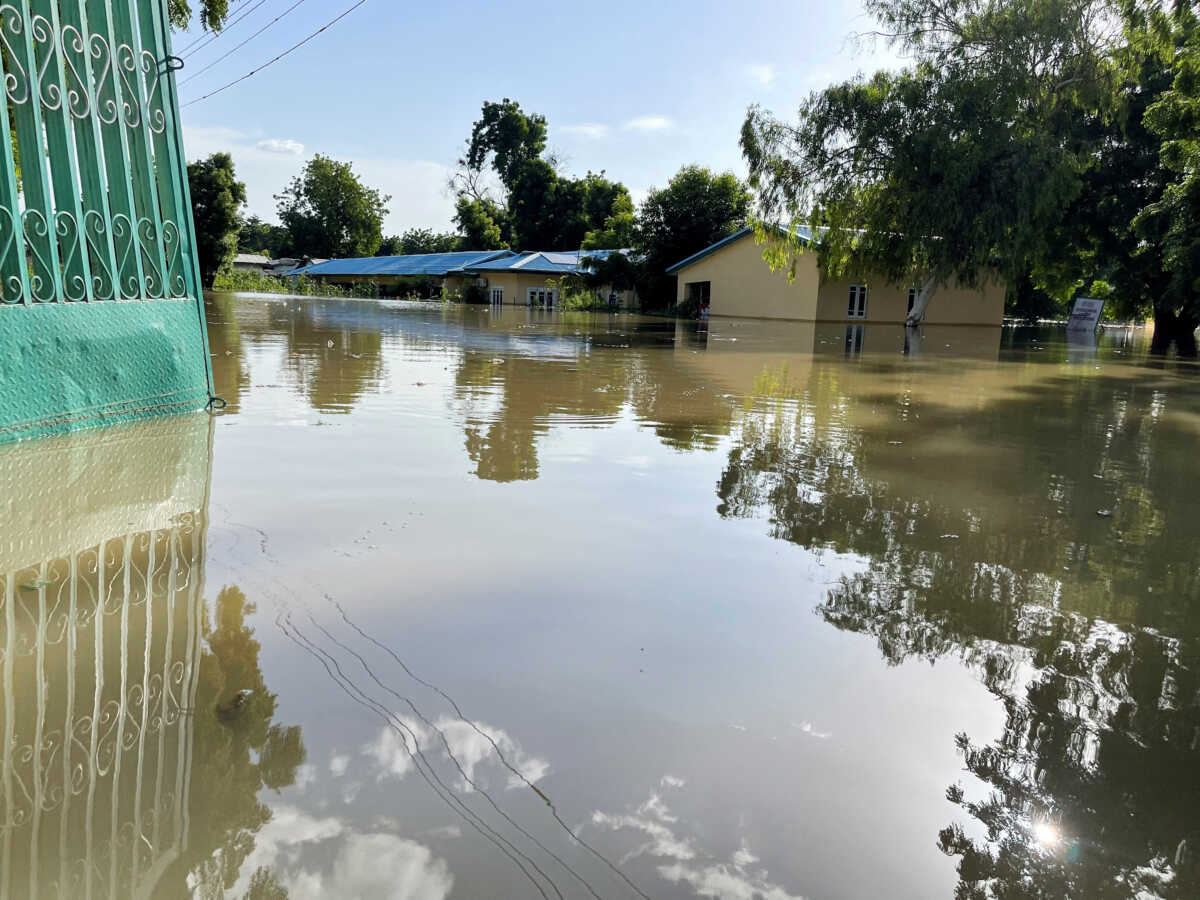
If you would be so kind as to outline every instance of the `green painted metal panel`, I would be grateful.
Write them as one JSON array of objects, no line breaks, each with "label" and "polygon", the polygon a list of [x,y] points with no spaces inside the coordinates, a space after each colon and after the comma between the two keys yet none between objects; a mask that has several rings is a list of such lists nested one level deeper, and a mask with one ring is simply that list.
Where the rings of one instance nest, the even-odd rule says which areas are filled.
[{"label": "green painted metal panel", "polygon": [[29,307],[0,306],[0,410],[0,442],[49,435],[98,425],[202,409],[209,400],[206,361],[197,350],[196,309],[188,300],[147,302],[35,304]]},{"label": "green painted metal panel", "polygon": [[0,63],[3,67],[4,117],[0,131],[0,442],[207,406],[211,398],[212,382],[171,52],[166,0],[12,0],[0,4]]}]

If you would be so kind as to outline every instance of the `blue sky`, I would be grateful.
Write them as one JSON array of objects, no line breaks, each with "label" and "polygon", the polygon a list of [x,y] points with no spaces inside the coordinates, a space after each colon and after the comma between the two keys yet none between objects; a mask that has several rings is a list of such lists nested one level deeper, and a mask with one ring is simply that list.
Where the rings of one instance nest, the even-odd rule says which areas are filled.
[{"label": "blue sky", "polygon": [[[452,204],[444,185],[483,102],[509,97],[548,117],[550,142],[573,175],[600,169],[629,186],[637,200],[688,162],[744,173],[736,140],[747,105],[755,102],[790,117],[807,92],[836,80],[898,63],[887,47],[854,39],[873,25],[857,0],[750,0],[718,3],[675,0],[615,0],[591,6],[525,1],[501,4],[455,0],[427,3],[370,0],[348,17],[281,62],[232,89],[183,109],[186,149],[189,160],[223,149],[232,152],[249,194],[249,211],[274,221],[274,195],[314,152],[351,161],[367,181],[393,195],[385,232],[414,227],[449,228]],[[183,104],[247,72],[311,32],[350,5],[351,0],[304,0],[296,10],[218,65],[179,87]],[[296,0],[268,0],[213,42],[188,56],[180,79],[186,79],[284,12]],[[177,53],[197,39],[193,31],[175,36]],[[241,0],[233,14],[256,2]]]}]

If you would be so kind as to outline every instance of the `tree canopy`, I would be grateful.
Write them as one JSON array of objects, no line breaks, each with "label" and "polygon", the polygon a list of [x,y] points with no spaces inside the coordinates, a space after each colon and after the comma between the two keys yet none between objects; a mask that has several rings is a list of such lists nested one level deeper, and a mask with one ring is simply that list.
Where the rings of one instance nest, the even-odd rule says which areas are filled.
[{"label": "tree canopy", "polygon": [[636,247],[641,255],[644,274],[639,290],[645,303],[655,306],[668,306],[675,299],[674,280],[664,274],[667,268],[745,226],[751,210],[751,195],[746,184],[729,172],[719,174],[698,165],[684,166],[662,189],[651,189],[636,218]]},{"label": "tree canopy", "polygon": [[264,222],[260,217],[252,215],[246,218],[242,224],[238,239],[239,252],[263,254],[274,260],[287,255],[291,252],[292,239],[288,229],[280,225]]},{"label": "tree canopy", "polygon": [[452,252],[459,249],[461,240],[459,236],[451,232],[436,232],[428,228],[412,228],[397,236],[390,236],[384,239],[376,254],[380,256],[388,256]]},{"label": "tree canopy", "polygon": [[619,229],[622,215],[632,212],[632,201],[625,185],[609,180],[604,173],[589,172],[582,178],[571,178],[560,173],[557,160],[547,152],[547,122],[543,115],[525,112],[518,103],[507,98],[499,102],[485,102],[450,184],[456,198],[455,221],[465,245],[475,249],[571,249],[580,247],[590,235],[593,243],[608,228]]},{"label": "tree canopy", "polygon": [[[213,31],[220,31],[223,26],[228,15],[230,4],[229,0],[200,0],[199,7],[199,23],[204,30]],[[186,29],[190,24],[193,13],[192,5],[187,0],[168,0],[168,15],[172,26],[179,29]]]},{"label": "tree canopy", "polygon": [[[1165,12],[1154,0],[953,0],[869,0],[867,10],[880,22],[880,34],[912,60],[904,70],[861,77],[817,91],[805,100],[794,125],[752,106],[740,136],[765,232],[802,222],[822,229],[821,262],[834,275],[869,268],[893,280],[916,280],[925,285],[918,315],[938,285],[955,278],[970,283],[996,269],[1014,286],[1024,279],[1059,296],[1102,283],[1116,288],[1125,310],[1154,311],[1160,325],[1180,321],[1183,334],[1200,323],[1195,276],[1188,273],[1195,230],[1188,197],[1195,142],[1177,139],[1187,131],[1194,89],[1195,20],[1186,1]],[[768,255],[777,265],[793,261],[800,247],[778,241]]]},{"label": "tree canopy", "polygon": [[220,152],[188,165],[188,175],[202,284],[210,287],[218,271],[230,262],[237,251],[239,230],[241,223],[240,211],[246,200],[245,184],[236,180],[231,154]]},{"label": "tree canopy", "polygon": [[294,178],[283,192],[275,197],[281,222],[291,234],[296,251],[306,256],[321,258],[361,257],[374,255],[382,240],[382,222],[388,211],[387,204],[391,198],[362,183],[350,164],[318,154],[306,164],[300,175]]}]

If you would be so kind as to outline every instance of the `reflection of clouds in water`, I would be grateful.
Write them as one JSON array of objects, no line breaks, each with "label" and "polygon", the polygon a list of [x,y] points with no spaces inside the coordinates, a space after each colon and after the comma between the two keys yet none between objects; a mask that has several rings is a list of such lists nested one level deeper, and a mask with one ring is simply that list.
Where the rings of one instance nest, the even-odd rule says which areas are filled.
[{"label": "reflection of clouds in water", "polygon": [[832,736],[830,732],[824,732],[816,730],[815,726],[808,720],[798,723],[793,723],[793,726],[797,728],[804,733],[816,738],[826,739]]},{"label": "reflection of clouds in water", "polygon": [[351,834],[339,850],[328,875],[304,871],[286,880],[290,900],[306,900],[331,897],[358,898],[362,900],[441,900],[449,895],[453,884],[453,879],[444,860],[434,857],[431,851],[417,843],[385,834]]},{"label": "reflection of clouds in water", "polygon": [[344,775],[348,768],[350,761],[350,755],[343,755],[335,754],[330,757],[329,770],[334,777],[340,777]]},{"label": "reflection of clouds in water", "polygon": [[[446,864],[423,845],[388,834],[364,834],[354,831],[336,817],[316,818],[294,807],[284,806],[274,809],[272,817],[259,832],[253,849],[243,864],[238,882],[231,892],[232,896],[243,896],[253,873],[262,867],[274,872],[292,900],[307,900],[320,897],[352,897],[367,900],[441,900],[449,895],[454,880]],[[325,872],[295,868],[304,845],[323,844],[338,841],[332,864]]]},{"label": "reflection of clouds in water", "polygon": [[[434,728],[442,733],[446,743],[433,731],[413,721],[403,720],[414,735],[426,757],[432,759],[436,753],[447,760],[446,744],[468,779],[486,787],[487,783],[477,771],[484,764],[502,767],[492,742],[498,746],[510,764],[530,783],[536,783],[549,772],[549,764],[546,760],[526,755],[514,739],[504,731],[478,722],[473,724],[456,718],[442,717],[434,721]],[[363,753],[375,760],[379,767],[378,780],[390,777],[403,778],[414,766],[411,754],[417,751],[409,734],[385,727],[377,739],[363,746]],[[512,789],[523,786],[522,778],[509,772],[505,787]],[[471,785],[461,777],[456,786],[463,792],[471,792]]]},{"label": "reflection of clouds in water", "polygon": [[316,781],[317,775],[317,770],[315,765],[311,764],[302,764],[296,770],[294,784],[295,788],[300,791],[304,791],[309,785]]},{"label": "reflection of clouds in water", "polygon": [[[716,898],[720,900],[803,900],[769,881],[766,869],[750,870],[760,860],[744,842],[732,855],[729,863],[715,860],[704,860],[691,839],[676,833],[678,818],[671,813],[661,793],[654,791],[647,800],[630,813],[610,814],[597,810],[592,814],[591,824],[615,831],[632,830],[646,835],[651,839],[623,856],[621,864],[641,856],[650,856],[669,861],[657,867],[659,874],[670,882],[688,885],[698,896]],[[660,781],[661,788],[680,789],[685,785],[684,779],[667,774]]]}]

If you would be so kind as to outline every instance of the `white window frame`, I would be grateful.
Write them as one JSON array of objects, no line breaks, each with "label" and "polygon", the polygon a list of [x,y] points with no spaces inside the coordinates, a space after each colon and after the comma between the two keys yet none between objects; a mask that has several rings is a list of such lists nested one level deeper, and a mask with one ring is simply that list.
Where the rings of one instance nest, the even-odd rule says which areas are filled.
[{"label": "white window frame", "polygon": [[[527,290],[527,306],[537,308],[551,309],[555,307],[556,295],[556,289],[549,287],[529,287]],[[543,295],[545,303],[540,305],[536,301],[539,295]]]},{"label": "white window frame", "polygon": [[504,301],[504,291],[503,286],[497,286],[490,289],[490,297],[492,305],[503,305]]},{"label": "white window frame", "polygon": [[906,315],[911,314],[915,307],[919,294],[919,289],[915,287],[910,287],[908,291],[908,295]]},{"label": "white window frame", "polygon": [[847,311],[847,318],[854,319],[865,319],[867,311],[868,290],[866,285],[862,284],[851,284],[849,287],[849,293]]}]

